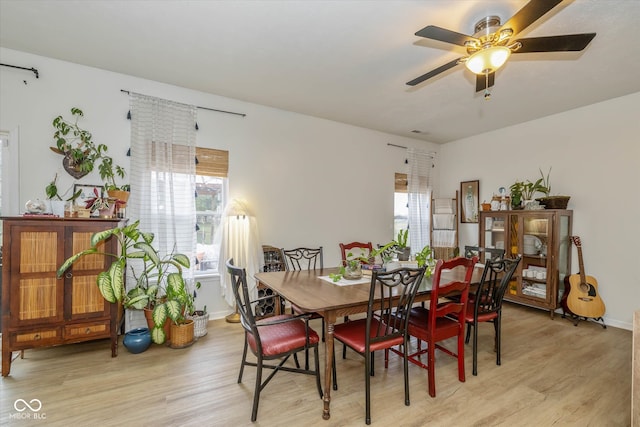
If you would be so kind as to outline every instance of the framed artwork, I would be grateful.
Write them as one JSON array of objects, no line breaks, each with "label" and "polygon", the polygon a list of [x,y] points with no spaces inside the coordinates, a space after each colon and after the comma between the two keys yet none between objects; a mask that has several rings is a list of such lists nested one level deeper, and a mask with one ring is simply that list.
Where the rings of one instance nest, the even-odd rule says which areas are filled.
[{"label": "framed artwork", "polygon": [[460,217],[462,223],[478,223],[479,211],[479,180],[472,181],[463,181],[460,185]]},{"label": "framed artwork", "polygon": [[98,195],[101,196],[102,194],[102,189],[103,189],[102,185],[80,184],[74,184],[73,194],[75,194],[78,190],[82,191],[79,197],[76,199],[75,204],[85,208],[85,202],[89,199],[95,198],[94,188],[96,190]]}]

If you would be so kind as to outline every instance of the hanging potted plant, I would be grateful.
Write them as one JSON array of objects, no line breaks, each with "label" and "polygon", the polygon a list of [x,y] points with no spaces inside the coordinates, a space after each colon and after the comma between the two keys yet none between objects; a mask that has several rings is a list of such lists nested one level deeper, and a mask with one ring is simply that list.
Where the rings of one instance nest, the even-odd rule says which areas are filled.
[{"label": "hanging potted plant", "polygon": [[102,144],[96,145],[92,139],[92,134],[88,131],[79,127],[78,122],[80,118],[84,116],[83,111],[76,107],[72,107],[71,111],[74,121],[65,120],[61,115],[55,118],[52,123],[55,130],[53,137],[56,143],[56,147],[50,147],[52,151],[64,156],[63,161],[63,167],[70,175],[77,179],[81,178],[89,173],[93,170],[95,161],[100,157],[102,152],[106,150],[106,145]]}]

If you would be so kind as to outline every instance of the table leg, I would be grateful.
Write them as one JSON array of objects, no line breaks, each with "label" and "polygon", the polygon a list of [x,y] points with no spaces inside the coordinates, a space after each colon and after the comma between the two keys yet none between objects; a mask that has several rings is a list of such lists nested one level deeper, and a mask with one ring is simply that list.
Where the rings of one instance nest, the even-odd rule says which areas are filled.
[{"label": "table leg", "polygon": [[325,336],[325,384],[323,398],[324,407],[323,410],[323,419],[328,420],[330,417],[330,403],[331,399],[330,395],[332,387],[332,370],[334,355],[334,328],[336,317],[335,312],[327,312],[325,315],[325,329],[326,327]]}]

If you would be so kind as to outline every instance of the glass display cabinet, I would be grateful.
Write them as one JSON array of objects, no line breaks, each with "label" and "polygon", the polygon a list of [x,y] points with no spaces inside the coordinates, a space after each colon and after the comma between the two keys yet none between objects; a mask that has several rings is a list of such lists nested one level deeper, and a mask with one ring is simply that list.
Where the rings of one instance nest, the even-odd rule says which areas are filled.
[{"label": "glass display cabinet", "polygon": [[513,257],[520,254],[522,259],[505,295],[505,300],[548,310],[552,319],[555,311],[558,307],[565,288],[560,286],[571,271],[570,237],[572,225],[572,210],[540,210],[486,211],[480,212],[479,242],[482,247],[505,249],[505,257]]}]

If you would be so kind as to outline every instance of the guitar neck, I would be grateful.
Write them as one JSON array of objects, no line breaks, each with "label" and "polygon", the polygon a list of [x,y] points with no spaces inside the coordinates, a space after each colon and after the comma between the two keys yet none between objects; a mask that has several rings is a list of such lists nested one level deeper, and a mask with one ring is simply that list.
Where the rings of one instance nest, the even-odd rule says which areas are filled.
[{"label": "guitar neck", "polygon": [[580,245],[577,245],[578,256],[579,262],[579,271],[581,283],[586,283],[586,277],[583,260],[582,249]]}]

